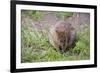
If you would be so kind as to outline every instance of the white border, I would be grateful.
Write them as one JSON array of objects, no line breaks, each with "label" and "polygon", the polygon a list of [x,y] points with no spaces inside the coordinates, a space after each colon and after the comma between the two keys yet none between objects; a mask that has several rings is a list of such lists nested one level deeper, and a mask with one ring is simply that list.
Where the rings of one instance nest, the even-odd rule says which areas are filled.
[{"label": "white border", "polygon": [[[16,69],[27,68],[33,68],[46,67],[61,66],[66,66],[79,65],[94,64],[94,10],[92,9],[76,8],[72,8],[66,7],[67,8],[63,7],[57,7],[45,6],[41,6],[27,5],[16,5]],[[55,62],[46,62],[32,63],[21,63],[21,38],[20,40],[21,36],[21,9],[30,10],[37,10],[52,11],[60,11],[75,12],[81,12],[88,13],[86,12],[90,13],[90,60],[86,60],[76,61],[61,61],[57,62],[59,61]]]}]

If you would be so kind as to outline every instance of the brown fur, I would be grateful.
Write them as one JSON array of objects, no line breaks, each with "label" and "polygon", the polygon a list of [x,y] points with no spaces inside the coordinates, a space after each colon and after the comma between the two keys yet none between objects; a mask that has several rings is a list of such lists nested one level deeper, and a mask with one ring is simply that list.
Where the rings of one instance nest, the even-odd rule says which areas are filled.
[{"label": "brown fur", "polygon": [[59,21],[61,22],[58,22],[54,25],[51,26],[49,33],[49,40],[52,45],[53,47],[54,45],[54,48],[62,53],[66,51],[66,49],[70,48],[72,45],[75,39],[75,31],[71,24],[67,23],[63,21]]}]

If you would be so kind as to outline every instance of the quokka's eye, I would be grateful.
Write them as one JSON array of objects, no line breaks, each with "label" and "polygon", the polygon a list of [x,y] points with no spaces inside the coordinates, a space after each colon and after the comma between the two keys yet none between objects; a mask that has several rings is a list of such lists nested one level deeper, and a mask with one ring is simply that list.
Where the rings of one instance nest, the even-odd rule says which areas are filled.
[{"label": "quokka's eye", "polygon": [[59,34],[58,30],[55,30],[57,34],[58,32]]}]

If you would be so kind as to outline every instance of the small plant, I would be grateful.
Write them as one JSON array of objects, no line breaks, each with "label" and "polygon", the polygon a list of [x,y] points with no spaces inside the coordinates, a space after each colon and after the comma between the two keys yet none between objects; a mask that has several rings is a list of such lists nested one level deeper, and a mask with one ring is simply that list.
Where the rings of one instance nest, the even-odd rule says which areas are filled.
[{"label": "small plant", "polygon": [[74,14],[71,12],[57,12],[56,15],[58,18],[63,19],[67,18],[72,16]]},{"label": "small plant", "polygon": [[37,21],[41,19],[42,15],[43,14],[39,11],[32,11],[32,16],[34,20],[38,20]]}]

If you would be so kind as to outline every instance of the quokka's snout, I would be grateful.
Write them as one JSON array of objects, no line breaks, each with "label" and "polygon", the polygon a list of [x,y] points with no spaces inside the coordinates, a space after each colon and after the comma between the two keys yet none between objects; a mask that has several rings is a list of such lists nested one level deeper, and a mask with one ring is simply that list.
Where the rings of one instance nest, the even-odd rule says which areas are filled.
[{"label": "quokka's snout", "polygon": [[67,23],[63,21],[60,21],[58,22],[54,25],[51,26],[49,33],[49,40],[52,46],[58,51],[62,53],[64,52],[73,45],[75,38],[75,31],[71,24]]}]

